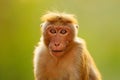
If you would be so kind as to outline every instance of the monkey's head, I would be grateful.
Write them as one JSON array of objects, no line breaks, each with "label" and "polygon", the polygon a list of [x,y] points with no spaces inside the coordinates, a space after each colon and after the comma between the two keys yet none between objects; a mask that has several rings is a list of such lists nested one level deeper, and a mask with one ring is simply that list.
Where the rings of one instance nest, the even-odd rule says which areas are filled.
[{"label": "monkey's head", "polygon": [[49,13],[45,15],[42,18],[44,22],[42,25],[43,35],[44,42],[47,47],[48,48],[51,55],[54,56],[59,57],[63,55],[65,54],[63,53],[66,53],[69,48],[73,46],[71,46],[69,45],[73,43],[71,42],[74,42],[74,38],[76,37],[77,31],[76,32],[77,27],[78,27],[76,23],[77,23],[76,19],[72,16],[74,15],[62,13]]}]

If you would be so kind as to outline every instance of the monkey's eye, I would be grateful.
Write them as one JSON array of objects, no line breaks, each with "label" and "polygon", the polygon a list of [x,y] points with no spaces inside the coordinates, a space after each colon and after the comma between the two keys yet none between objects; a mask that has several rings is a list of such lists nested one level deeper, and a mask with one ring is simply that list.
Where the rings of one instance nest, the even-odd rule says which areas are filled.
[{"label": "monkey's eye", "polygon": [[61,30],[60,33],[62,34],[66,34],[68,32],[65,30]]},{"label": "monkey's eye", "polygon": [[56,30],[55,29],[52,29],[51,28],[50,33],[55,34],[56,32]]}]

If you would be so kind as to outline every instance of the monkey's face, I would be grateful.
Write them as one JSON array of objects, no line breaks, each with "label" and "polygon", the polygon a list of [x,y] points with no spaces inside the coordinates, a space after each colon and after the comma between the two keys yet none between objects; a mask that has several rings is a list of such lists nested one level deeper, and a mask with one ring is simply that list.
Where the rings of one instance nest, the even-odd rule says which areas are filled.
[{"label": "monkey's face", "polygon": [[54,56],[60,56],[64,55],[65,51],[66,52],[69,47],[69,45],[73,40],[75,33],[74,35],[74,31],[73,27],[66,25],[68,26],[58,25],[50,25],[46,27],[44,31],[44,39],[45,43],[49,49],[51,55],[52,54]]}]

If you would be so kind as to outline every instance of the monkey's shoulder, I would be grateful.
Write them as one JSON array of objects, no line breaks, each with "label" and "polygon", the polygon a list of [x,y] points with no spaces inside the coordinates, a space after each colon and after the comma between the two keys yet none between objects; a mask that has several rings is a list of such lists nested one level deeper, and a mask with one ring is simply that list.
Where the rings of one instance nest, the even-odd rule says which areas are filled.
[{"label": "monkey's shoulder", "polygon": [[82,38],[77,37],[76,39],[75,37],[74,43],[75,41],[75,45],[79,48],[86,48],[86,43],[84,39]]}]

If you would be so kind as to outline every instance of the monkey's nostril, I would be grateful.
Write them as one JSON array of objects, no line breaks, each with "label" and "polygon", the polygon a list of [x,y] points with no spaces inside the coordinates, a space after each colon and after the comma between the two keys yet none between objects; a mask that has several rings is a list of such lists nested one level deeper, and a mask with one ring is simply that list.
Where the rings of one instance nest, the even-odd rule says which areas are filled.
[{"label": "monkey's nostril", "polygon": [[55,46],[59,46],[61,44],[57,43],[59,44],[55,44]]}]

